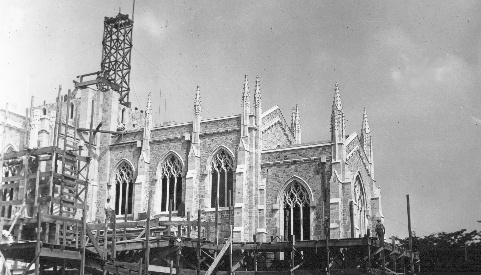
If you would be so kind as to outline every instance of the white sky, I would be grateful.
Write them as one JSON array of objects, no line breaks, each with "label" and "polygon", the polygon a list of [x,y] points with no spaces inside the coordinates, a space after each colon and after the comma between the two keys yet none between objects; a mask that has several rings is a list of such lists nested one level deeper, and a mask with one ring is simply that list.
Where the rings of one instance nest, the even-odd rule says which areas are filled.
[{"label": "white sky", "polygon": [[[260,76],[264,109],[279,105],[288,121],[292,107],[299,103],[304,142],[328,139],[334,83],[338,80],[347,120],[347,132],[360,132],[363,107],[367,108],[374,144],[376,182],[382,189],[383,207],[388,235],[406,236],[407,232],[406,202],[405,195],[410,194],[413,225],[418,235],[464,228],[481,230],[481,211],[480,152],[481,96],[479,92],[481,71],[481,3],[476,1],[255,1],[148,1],[136,0],[132,61],[131,100],[134,106],[145,107],[148,92],[153,93],[155,121],[191,121],[196,86],[200,84],[205,118],[239,114],[244,74],[249,75],[250,87],[254,90],[255,75]],[[32,1],[0,1],[0,70],[1,76],[0,103],[3,109],[6,100],[23,114],[33,94],[37,104],[54,101],[58,85],[73,89],[72,81],[78,75],[100,70],[103,16],[115,16],[120,6],[123,13],[131,13],[132,1]]]}]

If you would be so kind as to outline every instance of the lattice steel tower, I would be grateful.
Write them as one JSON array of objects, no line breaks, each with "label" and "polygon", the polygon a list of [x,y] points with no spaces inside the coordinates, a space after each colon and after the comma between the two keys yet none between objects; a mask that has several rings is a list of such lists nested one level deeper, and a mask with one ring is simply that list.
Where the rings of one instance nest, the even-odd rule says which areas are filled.
[{"label": "lattice steel tower", "polygon": [[103,77],[113,83],[112,88],[120,93],[120,104],[129,104],[130,81],[131,61],[132,42],[133,20],[129,19],[129,16],[120,13],[115,17],[105,17],[104,24],[104,31],[102,43],[103,48],[102,51],[101,72]]}]

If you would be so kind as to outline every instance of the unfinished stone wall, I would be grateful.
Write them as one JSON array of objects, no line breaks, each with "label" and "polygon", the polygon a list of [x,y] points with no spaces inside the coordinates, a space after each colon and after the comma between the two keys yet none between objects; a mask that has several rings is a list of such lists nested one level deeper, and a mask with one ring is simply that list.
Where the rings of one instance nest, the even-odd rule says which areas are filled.
[{"label": "unfinished stone wall", "polygon": [[[266,197],[266,212],[267,236],[278,236],[284,233],[279,219],[282,212],[282,201],[278,200],[280,193],[285,185],[289,183],[292,178],[306,183],[312,192],[311,209],[311,218],[310,239],[320,239],[324,238],[324,212],[323,197],[324,193],[323,188],[321,170],[321,156],[326,156],[326,176],[331,174],[331,145],[322,143],[317,145],[312,144],[305,146],[301,144],[295,147],[270,150],[263,152],[262,157],[262,176],[266,183],[266,190],[268,190]],[[325,181],[329,181],[328,176]]]}]

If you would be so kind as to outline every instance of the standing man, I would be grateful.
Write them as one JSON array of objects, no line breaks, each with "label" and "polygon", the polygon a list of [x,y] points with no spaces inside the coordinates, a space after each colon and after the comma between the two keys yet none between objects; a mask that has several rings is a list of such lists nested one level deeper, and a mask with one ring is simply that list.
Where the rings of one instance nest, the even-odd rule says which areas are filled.
[{"label": "standing man", "polygon": [[380,244],[384,244],[385,227],[384,226],[381,221],[381,218],[378,218],[377,221],[379,223],[377,223],[375,228],[378,239]]}]

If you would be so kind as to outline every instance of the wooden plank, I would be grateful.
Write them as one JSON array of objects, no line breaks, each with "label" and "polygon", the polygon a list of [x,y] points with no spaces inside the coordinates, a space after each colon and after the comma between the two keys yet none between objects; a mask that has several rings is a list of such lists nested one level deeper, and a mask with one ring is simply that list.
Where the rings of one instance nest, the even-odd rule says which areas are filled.
[{"label": "wooden plank", "polygon": [[100,247],[96,239],[92,234],[90,229],[88,225],[86,225],[86,230],[85,230],[92,243],[100,256],[101,256],[102,259],[104,256],[105,251],[102,249]]},{"label": "wooden plank", "polygon": [[232,243],[232,237],[230,237],[217,256],[209,268],[206,273],[206,275],[210,275],[213,272],[217,265],[220,261],[225,253]]},{"label": "wooden plank", "polygon": [[171,272],[172,272],[171,274],[177,274],[177,273],[175,269],[171,270],[170,267],[159,266],[155,265],[149,265],[148,267],[148,271],[151,272],[164,273],[169,274]]},{"label": "wooden plank", "polygon": [[[7,182],[18,181],[24,179],[24,177],[19,175],[20,176],[4,177],[2,178],[2,182]],[[40,178],[52,176],[51,175],[52,172],[40,172]],[[36,178],[36,174],[29,174],[27,178],[29,179],[33,179]]]},{"label": "wooden plank", "polygon": [[81,260],[81,255],[79,251],[63,250],[62,249],[50,248],[42,247],[41,250],[40,256],[43,257],[48,257],[65,259],[80,260]]},{"label": "wooden plank", "polygon": [[23,200],[12,200],[10,201],[3,201],[2,206],[17,205],[21,205],[23,202]]},{"label": "wooden plank", "polygon": [[42,222],[52,223],[61,222],[67,222],[69,226],[70,225],[74,225],[76,223],[81,223],[81,220],[60,216],[44,214],[42,216]]},{"label": "wooden plank", "polygon": [[3,184],[0,188],[1,190],[14,188],[18,188],[20,184],[18,181],[17,183],[5,184]]},{"label": "wooden plank", "polygon": [[27,153],[30,153],[31,156],[34,156],[48,154],[52,154],[55,150],[56,147],[54,146],[50,146],[48,147],[44,147],[36,149],[26,150],[16,151],[8,153],[4,155],[4,160],[8,160],[18,158],[27,155]]}]

